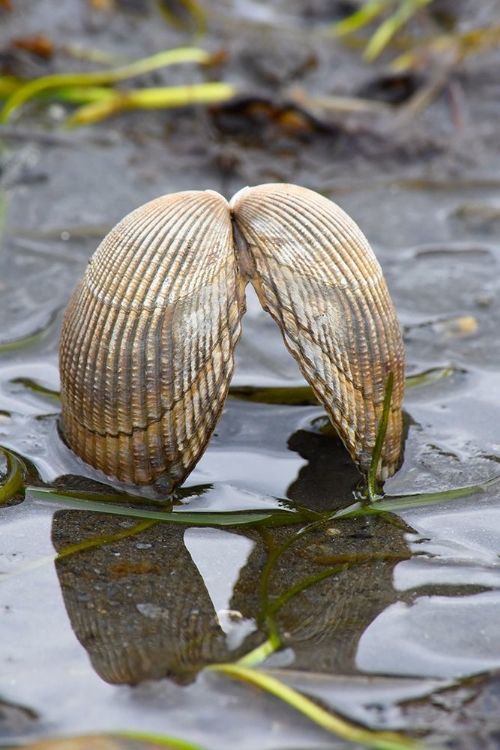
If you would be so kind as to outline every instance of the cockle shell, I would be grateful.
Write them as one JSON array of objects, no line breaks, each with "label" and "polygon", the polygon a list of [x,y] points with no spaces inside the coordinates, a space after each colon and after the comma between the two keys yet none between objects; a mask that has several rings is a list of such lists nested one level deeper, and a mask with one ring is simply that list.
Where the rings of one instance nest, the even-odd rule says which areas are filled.
[{"label": "cockle shell", "polygon": [[93,257],[65,312],[60,349],[62,431],[69,446],[86,462],[123,482],[154,486],[159,493],[169,493],[185,479],[204,451],[223,408],[234,366],[233,352],[241,331],[241,318],[245,310],[244,289],[249,280],[255,286],[261,302],[280,326],[285,342],[362,472],[368,471],[382,409],[387,375],[392,371],[394,383],[388,427],[377,474],[382,480],[396,471],[401,449],[401,406],[404,384],[404,353],[400,330],[379,264],[359,228],[339,207],[312,191],[294,185],[273,184],[240,190],[230,203],[213,191],[190,191],[163,196],[131,212],[105,238]]},{"label": "cockle shell", "polygon": [[88,463],[125,482],[154,485],[159,492],[169,492],[185,478],[200,457],[220,416],[233,370],[233,349],[240,335],[240,320],[244,309],[243,286],[233,249],[232,226],[227,201],[214,193],[192,191],[160,197],[131,213],[111,231],[95,253],[66,311],[61,338],[60,359],[63,433],[70,447]]},{"label": "cockle shell", "polygon": [[354,221],[334,203],[312,191],[294,185],[276,184],[243,189],[230,201],[233,215],[255,264],[255,273],[252,279],[262,305],[278,323],[285,342],[359,467],[365,472],[369,469],[384,398],[385,386],[389,372],[393,372],[394,380],[390,415],[378,475],[382,480],[395,472],[401,451],[402,416],[401,409],[404,387],[404,350],[400,329],[381,269],[366,239]]}]

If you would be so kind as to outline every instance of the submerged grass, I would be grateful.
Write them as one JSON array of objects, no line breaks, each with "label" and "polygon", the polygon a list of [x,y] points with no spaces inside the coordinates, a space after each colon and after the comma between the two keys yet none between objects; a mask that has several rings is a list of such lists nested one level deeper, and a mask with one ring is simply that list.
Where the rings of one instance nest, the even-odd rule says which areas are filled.
[{"label": "submerged grass", "polygon": [[[229,396],[237,400],[274,405],[284,405],[299,406],[320,404],[310,386],[303,386],[257,387],[249,386],[231,386],[229,392]],[[405,377],[405,388],[428,386],[447,378],[460,370],[453,366],[432,368]]]},{"label": "submerged grass", "polygon": [[[159,503],[146,498],[123,494],[108,494],[62,490],[57,488],[28,486],[24,489],[33,499],[79,510],[189,526],[210,526],[219,527],[296,525],[302,523],[308,524],[270,557],[268,576],[278,556],[301,536],[316,526],[335,520],[418,508],[486,493],[500,485],[500,474],[484,482],[431,492],[396,495],[377,495],[372,488],[367,497],[362,494],[360,499],[334,511],[314,512],[285,500],[287,507],[273,509],[223,512],[213,511],[158,510],[139,506]],[[8,458],[10,468],[8,478],[0,488],[0,498],[6,498],[5,503],[19,488],[19,470],[23,476],[23,465],[10,451],[0,448]],[[187,497],[205,491],[188,488],[183,494]],[[166,498],[163,502],[171,503],[172,498]]]},{"label": "submerged grass", "polygon": [[[187,526],[196,526],[233,527],[263,524],[282,525],[299,523],[301,517],[299,513],[289,510],[280,509],[265,511],[254,511],[210,512],[203,511],[193,512],[179,510],[171,512],[146,508],[128,507],[100,500],[101,495],[89,493],[70,493],[54,489],[39,487],[26,487],[27,492],[35,499],[52,502],[65,507],[89,511],[182,525]],[[129,496],[122,497],[117,496],[121,502],[135,500]]]},{"label": "submerged grass", "polygon": [[58,310],[55,310],[50,316],[45,326],[43,326],[27,336],[21,338],[8,341],[0,342],[0,354],[23,349],[38,343],[47,337],[52,330],[57,319]]},{"label": "submerged grass", "polygon": [[119,731],[113,732],[108,736],[154,744],[175,750],[207,750],[199,744],[188,741],[181,739],[158,734],[136,731]]},{"label": "submerged grass", "polygon": [[158,523],[157,519],[139,522],[130,527],[111,534],[101,536],[82,542],[70,545],[59,551],[55,559],[57,560],[62,559],[82,551],[99,547],[136,535],[150,528]]},{"label": "submerged grass", "polygon": [[[23,742],[22,744],[8,745],[9,748],[20,747],[30,748],[34,750],[102,750],[102,748],[116,748],[116,750],[125,750],[132,747],[129,742],[134,743],[133,747],[142,748],[146,746],[151,746],[152,750],[159,748],[165,748],[172,750],[209,750],[202,746],[183,739],[152,733],[130,730],[108,732],[101,734],[81,735],[66,737],[53,737],[27,745]],[[126,744],[119,741],[125,740]]]},{"label": "submerged grass", "polygon": [[7,471],[6,476],[2,485],[0,485],[0,506],[5,505],[14,497],[18,494],[24,491],[24,468],[18,458],[12,453],[4,448],[0,447],[0,452],[6,457]]},{"label": "submerged grass", "polygon": [[324,729],[346,740],[359,743],[369,748],[374,748],[378,750],[419,750],[425,747],[422,743],[394,732],[380,731],[374,731],[360,727],[327,711],[294,689],[264,672],[245,667],[240,664],[220,664],[207,667],[208,671],[219,672],[231,677],[247,682],[260,688],[283,701]]}]

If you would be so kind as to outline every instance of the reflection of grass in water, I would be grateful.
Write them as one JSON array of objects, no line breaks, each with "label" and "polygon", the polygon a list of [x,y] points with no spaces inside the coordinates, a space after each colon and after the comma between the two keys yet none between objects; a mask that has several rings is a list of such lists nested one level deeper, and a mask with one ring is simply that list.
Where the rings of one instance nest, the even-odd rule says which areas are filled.
[{"label": "reflection of grass in water", "polygon": [[[221,672],[231,677],[243,680],[259,687],[290,705],[319,726],[347,740],[382,750],[402,750],[406,748],[424,748],[421,743],[394,732],[375,731],[359,727],[325,710],[297,691],[271,676],[255,669],[263,661],[283,646],[282,641],[274,616],[277,612],[299,594],[317,583],[340,573],[347,568],[377,559],[377,553],[369,555],[347,555],[333,567],[309,577],[292,586],[270,603],[269,596],[269,584],[271,572],[284,552],[299,540],[333,518],[334,513],[305,527],[279,547],[271,550],[260,580],[262,612],[258,622],[267,624],[269,635],[265,642],[234,664],[211,665],[208,670]],[[389,372],[386,383],[382,414],[380,419],[370,468],[367,479],[367,498],[372,509],[379,496],[376,475],[388,424],[393,387],[393,373]],[[404,556],[399,555],[397,559],[407,559],[408,555]],[[378,559],[384,559],[384,554],[379,554]]]},{"label": "reflection of grass in water", "polygon": [[70,556],[79,552],[103,546],[138,534],[150,528],[159,522],[155,520],[138,522],[130,527],[111,534],[101,536],[82,542],[69,545],[57,553],[56,561],[57,560]]}]

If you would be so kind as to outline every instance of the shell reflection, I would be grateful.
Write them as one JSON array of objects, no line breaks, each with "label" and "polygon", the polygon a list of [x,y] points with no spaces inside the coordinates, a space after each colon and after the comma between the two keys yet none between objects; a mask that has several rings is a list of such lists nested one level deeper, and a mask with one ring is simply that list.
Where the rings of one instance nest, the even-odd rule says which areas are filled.
[{"label": "shell reflection", "polygon": [[[95,670],[106,682],[136,684],[144,680],[169,678],[179,683],[191,682],[201,668],[211,663],[235,661],[268,638],[262,606],[261,581],[270,552],[289,541],[299,529],[292,527],[219,530],[191,529],[157,523],[131,536],[58,559],[56,564],[65,604],[76,636],[88,652]],[[355,656],[358,639],[379,613],[398,598],[392,584],[394,564],[410,555],[404,536],[404,530],[378,517],[339,520],[302,536],[280,555],[269,578],[268,602],[293,668],[348,674],[356,671]],[[290,438],[290,446],[309,460],[289,489],[290,497],[318,511],[331,507],[331,486],[337,482],[336,502],[345,502],[357,474],[339,440],[335,437],[299,431]],[[88,514],[84,519],[79,511],[59,511],[54,516],[52,538],[58,552],[78,542],[127,531],[121,518]],[[206,572],[222,560],[226,571],[226,588]],[[213,545],[207,544],[207,532],[213,533]],[[231,544],[231,539],[241,539],[241,544]]]}]

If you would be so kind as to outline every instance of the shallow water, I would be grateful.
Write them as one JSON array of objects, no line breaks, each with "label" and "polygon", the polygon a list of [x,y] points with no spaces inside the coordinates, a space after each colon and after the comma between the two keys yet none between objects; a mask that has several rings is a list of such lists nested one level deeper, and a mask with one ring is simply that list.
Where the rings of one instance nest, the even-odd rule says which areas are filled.
[{"label": "shallow water", "polygon": [[[279,678],[353,720],[374,728],[415,730],[461,747],[455,726],[461,715],[464,747],[482,747],[481,730],[490,741],[497,728],[496,671],[500,669],[500,485],[483,485],[500,474],[500,246],[490,221],[464,221],[463,205],[498,201],[497,187],[489,179],[495,160],[436,190],[396,164],[390,176],[359,163],[356,182],[324,164],[315,144],[273,145],[277,177],[314,186],[337,201],[359,221],[381,260],[405,334],[408,376],[431,371],[435,374],[408,388],[405,401],[407,433],[403,466],[384,488],[390,496],[483,484],[482,488],[441,503],[418,502],[381,515],[332,519],[330,511],[352,504],[360,477],[336,436],[327,429],[323,408],[293,395],[304,383],[275,326],[251,293],[236,356],[234,389],[209,448],[186,483],[174,513],[248,513],[229,517],[229,525],[174,524],[95,512],[39,491],[45,487],[101,492],[106,479],[74,457],[58,437],[57,350],[62,308],[96,244],[110,226],[130,209],[161,193],[195,187],[213,188],[229,195],[244,184],[269,180],[268,153],[264,147],[243,149],[198,113],[183,122],[173,114],[167,125],[154,116],[132,119],[71,134],[71,145],[5,140],[3,157],[22,177],[4,185],[5,219],[0,260],[0,445],[22,461],[29,489],[0,510],[0,737],[3,744],[42,737],[127,729],[154,731],[199,742],[203,747],[282,750],[345,746],[273,698],[202,668],[213,663],[234,661],[266,641],[271,617],[284,645],[262,665]],[[117,18],[99,39],[129,39],[131,55],[160,33],[149,23]],[[75,37],[88,42],[67,1],[60,21]],[[224,149],[239,154],[239,169],[229,174],[215,165]],[[12,16],[11,34],[28,21]],[[253,402],[242,397],[244,386],[255,390]],[[484,678],[458,685],[462,678],[485,673]],[[301,535],[297,533],[313,520],[322,521]]]}]

